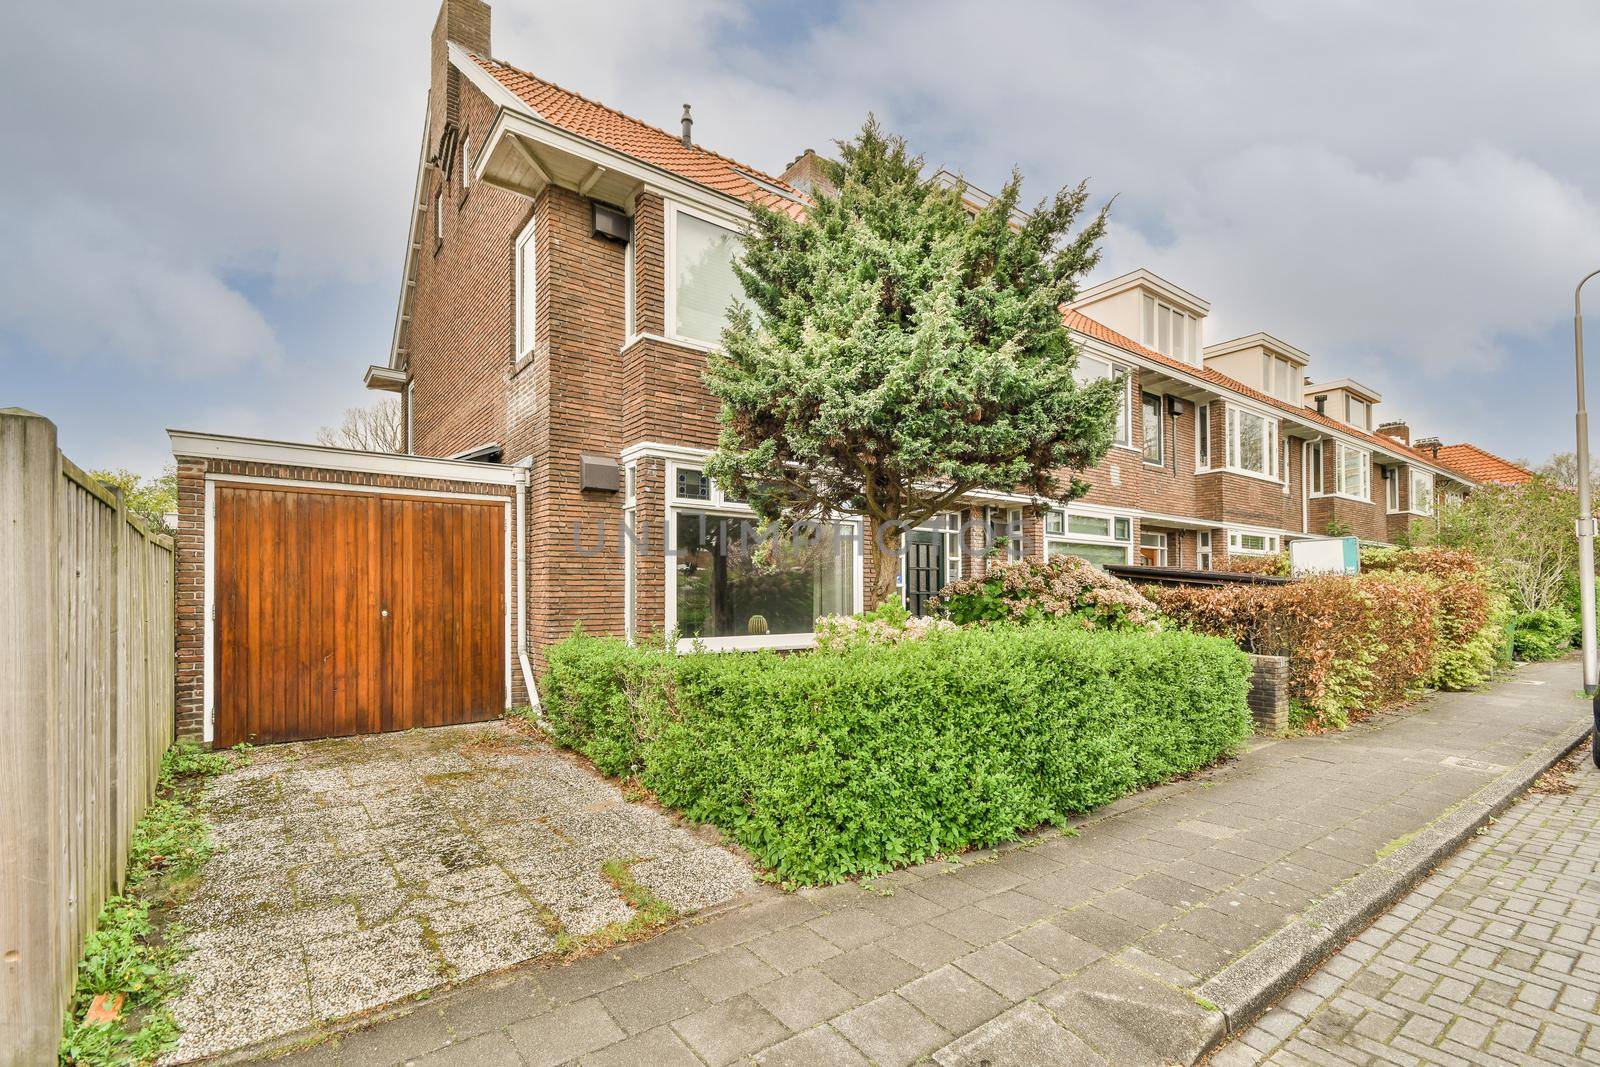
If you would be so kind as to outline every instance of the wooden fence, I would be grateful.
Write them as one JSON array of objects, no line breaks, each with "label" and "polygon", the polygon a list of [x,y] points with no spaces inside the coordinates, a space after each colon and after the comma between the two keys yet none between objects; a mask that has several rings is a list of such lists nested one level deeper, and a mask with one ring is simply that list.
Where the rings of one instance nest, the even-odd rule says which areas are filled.
[{"label": "wooden fence", "polygon": [[79,955],[105,900],[122,889],[131,833],[154,792],[160,758],[173,737],[174,555],[170,538],[149,532],[113,493],[80,470],[58,451],[54,424],[20,409],[0,409],[0,1032],[0,1066],[53,1064]]}]

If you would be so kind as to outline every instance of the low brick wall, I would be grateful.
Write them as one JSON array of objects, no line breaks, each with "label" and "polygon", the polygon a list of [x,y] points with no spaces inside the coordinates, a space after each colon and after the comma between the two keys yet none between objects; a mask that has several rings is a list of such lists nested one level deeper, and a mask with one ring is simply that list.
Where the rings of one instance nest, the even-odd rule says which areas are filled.
[{"label": "low brick wall", "polygon": [[1278,656],[1251,655],[1252,670],[1248,703],[1257,733],[1279,734],[1288,728],[1289,686],[1289,658]]}]

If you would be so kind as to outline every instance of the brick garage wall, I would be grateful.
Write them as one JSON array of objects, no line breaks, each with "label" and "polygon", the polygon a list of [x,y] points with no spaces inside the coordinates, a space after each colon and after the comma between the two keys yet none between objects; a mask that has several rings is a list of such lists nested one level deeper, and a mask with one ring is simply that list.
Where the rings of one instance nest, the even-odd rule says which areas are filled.
[{"label": "brick garage wall", "polygon": [[[178,524],[174,537],[176,551],[175,598],[175,724],[178,737],[201,738],[204,725],[204,654],[206,637],[205,600],[205,549],[208,533],[205,522],[205,475],[275,479],[381,489],[401,489],[449,495],[464,493],[501,496],[514,501],[515,486],[297,466],[177,456]],[[515,629],[512,648],[507,650],[511,660],[514,702],[526,702],[527,696],[515,655]],[[511,609],[515,611],[515,546],[513,542]]]}]

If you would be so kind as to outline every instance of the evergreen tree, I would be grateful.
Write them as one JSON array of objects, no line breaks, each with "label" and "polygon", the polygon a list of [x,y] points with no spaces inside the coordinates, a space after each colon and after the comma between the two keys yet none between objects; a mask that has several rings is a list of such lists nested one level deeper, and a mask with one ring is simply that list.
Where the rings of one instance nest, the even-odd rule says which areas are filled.
[{"label": "evergreen tree", "polygon": [[723,351],[709,358],[705,384],[721,402],[719,446],[706,469],[732,495],[749,501],[761,517],[780,526],[855,512],[871,519],[877,569],[872,606],[894,598],[902,535],[975,490],[1021,491],[1064,502],[1088,489],[1069,472],[1096,464],[1111,444],[1123,386],[1111,380],[1079,385],[1073,376],[1076,354],[1059,311],[1098,259],[1106,208],[1072,234],[1087,201],[1086,185],[1064,188],[1025,217],[1018,210],[1021,179],[1015,172],[996,198],[975,210],[964,190],[923,177],[923,161],[871,118],[826,175],[837,192],[817,191],[804,219],[756,207],[736,269],[748,301],[737,305],[723,334]]}]

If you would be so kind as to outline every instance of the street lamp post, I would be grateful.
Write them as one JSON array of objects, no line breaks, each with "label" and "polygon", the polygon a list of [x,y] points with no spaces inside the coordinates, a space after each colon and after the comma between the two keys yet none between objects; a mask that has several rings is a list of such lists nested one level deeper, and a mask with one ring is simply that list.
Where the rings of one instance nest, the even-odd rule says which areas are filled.
[{"label": "street lamp post", "polygon": [[1600,768],[1600,654],[1596,641],[1594,546],[1597,524],[1592,512],[1589,460],[1589,440],[1584,379],[1584,358],[1582,324],[1581,295],[1584,284],[1600,274],[1599,269],[1585,276],[1575,289],[1575,353],[1577,404],[1576,425],[1576,456],[1579,502],[1578,535],[1583,658],[1584,691],[1592,698],[1593,732],[1592,754],[1595,765]]}]

